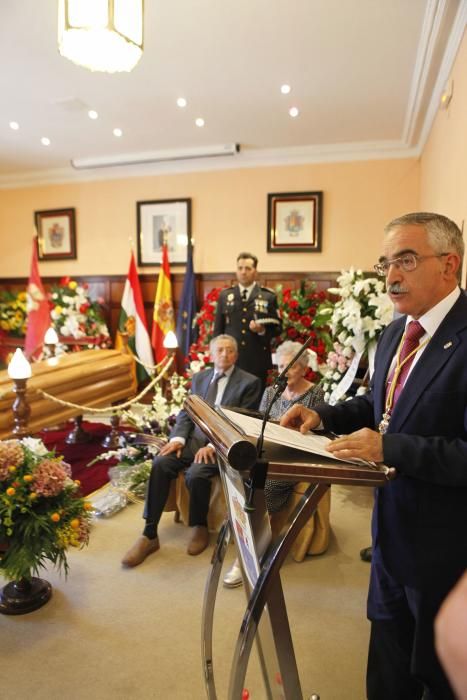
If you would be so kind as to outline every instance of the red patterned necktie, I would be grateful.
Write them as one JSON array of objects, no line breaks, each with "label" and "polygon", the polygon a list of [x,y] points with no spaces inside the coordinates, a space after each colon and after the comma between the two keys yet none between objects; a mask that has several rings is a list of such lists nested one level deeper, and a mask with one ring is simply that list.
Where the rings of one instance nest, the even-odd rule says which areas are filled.
[{"label": "red patterned necktie", "polygon": [[[398,360],[400,366],[411,352],[412,353],[418,347],[420,339],[424,334],[425,330],[418,321],[411,321],[408,325],[406,329],[404,341],[399,353]],[[403,365],[398,376],[393,398],[391,409],[393,409],[403,388],[409,371],[416,354],[415,352]],[[394,368],[388,380],[387,387],[387,395],[390,389],[396,368]]]}]

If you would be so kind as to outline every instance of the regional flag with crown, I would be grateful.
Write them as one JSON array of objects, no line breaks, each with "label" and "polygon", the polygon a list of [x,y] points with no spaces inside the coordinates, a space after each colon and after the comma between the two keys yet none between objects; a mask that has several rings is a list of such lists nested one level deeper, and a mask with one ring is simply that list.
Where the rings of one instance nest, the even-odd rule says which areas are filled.
[{"label": "regional flag with crown", "polygon": [[45,333],[50,325],[50,312],[48,300],[40,277],[38,263],[36,240],[34,236],[30,273],[27,289],[27,322],[25,344],[25,353],[28,358],[33,359],[38,359],[41,354],[43,346]]},{"label": "regional flag with crown", "polygon": [[168,331],[175,331],[174,312],[172,298],[172,293],[167,245],[165,242],[162,247],[162,264],[158,280],[154,306],[152,333],[152,345],[157,363],[161,361],[167,355],[167,351],[163,344],[164,338]]},{"label": "regional flag with crown", "polygon": [[[146,324],[142,295],[135,261],[133,252],[131,252],[130,266],[122,298],[118,329],[115,347],[119,349],[123,345],[121,333],[128,333],[128,347],[132,354],[137,357],[146,365],[150,367],[154,365],[152,349]],[[136,371],[138,383],[148,378],[148,373],[141,364],[136,363]]]}]

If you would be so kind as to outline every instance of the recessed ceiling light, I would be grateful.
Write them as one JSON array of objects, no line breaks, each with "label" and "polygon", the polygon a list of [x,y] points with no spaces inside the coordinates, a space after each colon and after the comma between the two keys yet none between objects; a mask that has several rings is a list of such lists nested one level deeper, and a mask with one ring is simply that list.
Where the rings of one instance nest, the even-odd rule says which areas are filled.
[{"label": "recessed ceiling light", "polygon": [[286,84],[283,84],[280,89],[282,94],[289,94],[291,90],[291,89],[290,85]]},{"label": "recessed ceiling light", "polygon": [[47,146],[49,146],[51,142],[49,138],[47,137],[42,137],[41,140],[42,145]]},{"label": "recessed ceiling light", "polygon": [[123,131],[119,128],[114,128],[113,131],[114,136],[119,137],[121,137],[123,133]]},{"label": "recessed ceiling light", "polygon": [[89,110],[88,113],[89,118],[95,120],[98,118],[98,113],[94,110]]},{"label": "recessed ceiling light", "polygon": [[187,103],[187,101],[185,98],[181,97],[180,96],[177,100],[177,105],[181,108],[182,108],[186,107]]},{"label": "recessed ceiling light", "polygon": [[196,126],[198,127],[202,127],[206,124],[205,123],[204,119],[200,118],[197,118],[195,121]]},{"label": "recessed ceiling light", "polygon": [[19,129],[19,125],[16,121],[13,121],[9,122],[9,125],[12,130],[17,130]]},{"label": "recessed ceiling light", "polygon": [[294,118],[298,116],[299,115],[299,111],[297,107],[293,107],[289,109],[289,115]]}]

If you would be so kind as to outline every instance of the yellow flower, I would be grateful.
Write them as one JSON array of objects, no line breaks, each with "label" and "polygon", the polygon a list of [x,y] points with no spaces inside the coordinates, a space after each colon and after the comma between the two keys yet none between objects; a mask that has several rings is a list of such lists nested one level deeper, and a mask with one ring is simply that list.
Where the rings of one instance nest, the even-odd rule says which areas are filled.
[{"label": "yellow flower", "polygon": [[12,487],[10,487],[6,489],[6,494],[9,496],[14,496],[16,492],[16,489]]},{"label": "yellow flower", "polygon": [[53,522],[59,522],[60,520],[60,514],[56,512],[50,516],[50,517]]},{"label": "yellow flower", "polygon": [[72,280],[68,283],[68,287],[73,290],[75,290],[78,285],[76,281]]},{"label": "yellow flower", "polygon": [[63,308],[61,306],[57,305],[56,307],[55,305],[54,311],[57,313],[55,314],[59,314],[59,315],[63,313]]},{"label": "yellow flower", "polygon": [[36,492],[32,492],[29,494],[29,498],[32,502],[32,500],[36,500],[38,496]]},{"label": "yellow flower", "polygon": [[1,328],[6,331],[8,331],[10,327],[8,322],[4,320],[3,319],[0,323]]},{"label": "yellow flower", "polygon": [[32,481],[33,480],[33,476],[29,474],[27,474],[23,476],[23,480],[28,483]]},{"label": "yellow flower", "polygon": [[87,502],[84,503],[84,508],[87,512],[88,511],[92,510],[93,507],[91,503]]},{"label": "yellow flower", "polygon": [[23,291],[18,293],[18,300],[22,302],[26,302],[27,298],[27,296],[26,292]]},{"label": "yellow flower", "polygon": [[16,466],[12,465],[8,467],[8,471],[11,473],[15,473],[16,471]]},{"label": "yellow flower", "polygon": [[77,518],[76,518],[72,520],[71,519],[70,524],[71,528],[76,529],[78,529],[80,525],[80,520]]}]

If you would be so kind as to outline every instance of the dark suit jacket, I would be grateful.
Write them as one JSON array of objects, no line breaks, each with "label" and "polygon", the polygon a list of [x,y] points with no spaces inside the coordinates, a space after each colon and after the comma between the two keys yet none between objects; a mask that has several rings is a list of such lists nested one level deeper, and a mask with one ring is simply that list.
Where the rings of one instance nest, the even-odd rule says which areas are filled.
[{"label": "dark suit jacket", "polygon": [[[255,409],[258,405],[261,387],[260,379],[235,366],[224,391],[222,398],[222,405]],[[195,430],[195,424],[183,408],[177,416],[176,423],[170,434],[170,438],[177,437],[184,437],[187,445],[194,454],[199,448],[208,444],[208,440],[199,430]],[[204,398],[214,373],[214,369],[210,368],[199,372],[194,375],[192,381],[191,393]]]},{"label": "dark suit jacket", "polygon": [[[387,433],[383,438],[384,463],[398,470],[398,477],[385,487],[376,490],[376,499],[373,517],[373,543],[379,548],[386,567],[400,582],[419,588],[431,588],[446,593],[467,566],[467,297],[463,293],[444,319],[410,374],[394,410]],[[317,409],[327,430],[341,433],[348,433],[363,427],[377,428],[382,416],[385,398],[385,381],[404,329],[404,316],[390,324],[380,338],[375,360],[375,370],[370,393],[333,407],[325,406]]]},{"label": "dark suit jacket", "polygon": [[259,335],[249,330],[249,324],[252,319],[261,322],[261,318],[273,318],[279,320],[277,300],[275,292],[256,283],[247,301],[242,301],[238,285],[222,290],[219,296],[216,312],[213,336],[225,333],[232,335],[238,342],[239,357],[237,362],[237,366],[261,378],[264,388],[267,371],[272,368],[271,349],[271,339],[281,333],[282,323],[265,325],[265,335]]}]

